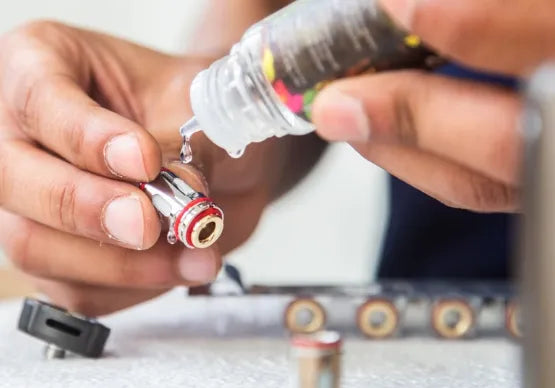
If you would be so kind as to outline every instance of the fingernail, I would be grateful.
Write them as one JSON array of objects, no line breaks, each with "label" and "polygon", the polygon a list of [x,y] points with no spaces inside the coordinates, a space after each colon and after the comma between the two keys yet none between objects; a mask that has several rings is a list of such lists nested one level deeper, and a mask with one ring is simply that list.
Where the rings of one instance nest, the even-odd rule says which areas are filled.
[{"label": "fingernail", "polygon": [[197,249],[195,250],[188,250],[180,257],[178,265],[182,277],[187,281],[195,283],[207,283],[213,280],[217,273],[217,265],[215,255],[211,249]]},{"label": "fingernail", "polygon": [[318,131],[324,138],[334,141],[366,141],[369,139],[371,130],[369,120],[365,109],[361,100],[345,93],[334,89],[335,90],[324,90],[319,97],[316,103],[318,111],[321,113],[317,123]]},{"label": "fingernail", "polygon": [[144,166],[142,151],[138,140],[136,136],[132,134],[124,134],[112,138],[106,145],[104,151],[105,162],[112,173],[119,176],[131,179],[140,180],[144,181],[149,179]]},{"label": "fingernail", "polygon": [[140,249],[143,245],[144,229],[144,219],[143,212],[140,200],[134,196],[128,196],[114,199],[105,206],[103,214],[103,226],[110,237],[129,246]]}]

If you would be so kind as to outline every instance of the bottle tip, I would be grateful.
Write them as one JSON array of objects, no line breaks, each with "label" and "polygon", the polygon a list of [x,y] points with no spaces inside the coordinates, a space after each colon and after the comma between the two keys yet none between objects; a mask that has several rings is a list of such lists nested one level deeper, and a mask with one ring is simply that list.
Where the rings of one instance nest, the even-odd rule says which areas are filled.
[{"label": "bottle tip", "polygon": [[201,130],[201,129],[197,120],[195,116],[193,116],[193,117],[180,127],[180,133],[182,137],[189,137],[195,133]]}]

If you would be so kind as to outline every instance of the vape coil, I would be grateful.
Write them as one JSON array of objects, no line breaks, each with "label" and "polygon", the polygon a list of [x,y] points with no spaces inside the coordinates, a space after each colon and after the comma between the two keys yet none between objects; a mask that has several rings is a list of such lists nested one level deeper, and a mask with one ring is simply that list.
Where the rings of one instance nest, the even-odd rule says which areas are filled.
[{"label": "vape coil", "polygon": [[325,310],[319,303],[312,299],[308,298],[298,298],[293,301],[287,306],[284,314],[285,324],[288,330],[293,333],[313,333],[320,330],[325,326],[326,320]]},{"label": "vape coil", "polygon": [[359,307],[357,311],[357,325],[361,332],[369,338],[381,339],[393,336],[398,329],[400,321],[399,310],[393,301],[389,299],[380,297],[372,297]]},{"label": "vape coil", "polygon": [[341,362],[341,354],[342,340],[339,333],[331,331],[321,331],[307,335],[298,335],[294,337],[291,342],[291,357],[292,369],[290,379],[290,386],[293,388],[317,388],[321,387],[340,388]]},{"label": "vape coil", "polygon": [[163,169],[155,181],[141,184],[140,188],[149,196],[154,206],[167,224],[168,230],[167,238],[169,243],[174,244],[179,241],[189,248],[207,248],[217,241],[223,230],[223,212],[212,200],[201,193],[197,192],[169,170]]},{"label": "vape coil", "polygon": [[456,339],[468,337],[472,334],[475,328],[477,311],[478,307],[476,302],[457,297],[451,298],[440,298],[433,303],[431,320],[432,326],[435,331],[440,337],[448,339]]}]

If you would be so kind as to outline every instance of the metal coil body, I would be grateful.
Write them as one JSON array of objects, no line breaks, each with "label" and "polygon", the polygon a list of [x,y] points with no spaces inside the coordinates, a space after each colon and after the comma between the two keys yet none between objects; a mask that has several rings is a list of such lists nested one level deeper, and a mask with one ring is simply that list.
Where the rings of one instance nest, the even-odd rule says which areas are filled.
[{"label": "metal coil body", "polygon": [[169,170],[163,170],[155,181],[140,185],[141,189],[148,195],[168,229],[167,239],[169,243],[174,244],[179,241],[189,248],[207,248],[214,244],[223,233],[224,218],[223,211],[209,198],[203,194],[196,191]]}]

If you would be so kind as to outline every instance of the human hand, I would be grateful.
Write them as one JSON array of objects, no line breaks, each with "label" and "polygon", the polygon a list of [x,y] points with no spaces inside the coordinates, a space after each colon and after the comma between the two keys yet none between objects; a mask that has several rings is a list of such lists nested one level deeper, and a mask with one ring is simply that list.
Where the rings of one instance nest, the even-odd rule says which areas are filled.
[{"label": "human hand", "polygon": [[[413,71],[399,71],[364,76],[339,81],[329,86],[318,96],[313,108],[313,120],[321,136],[331,141],[348,141],[362,156],[423,191],[449,205],[479,211],[513,211],[519,208],[519,171],[523,141],[519,126],[522,103],[517,93],[498,87]],[[383,0],[382,4],[398,22],[448,58],[474,68],[522,77],[526,76],[543,61],[555,56],[555,3],[550,0],[517,0],[508,4],[501,0],[446,1],[442,0]]]},{"label": "human hand", "polygon": [[244,158],[234,162],[201,135],[194,137],[195,167],[169,163],[169,167],[197,190],[207,192],[225,209],[227,229],[217,248],[188,250],[181,246],[170,246],[160,235],[160,224],[156,213],[148,198],[132,182],[153,180],[164,162],[177,155],[181,141],[177,127],[191,115],[187,110],[189,83],[194,75],[209,64],[209,59],[179,58],[161,54],[112,37],[51,22],[39,22],[22,27],[0,39],[0,193],[0,244],[15,265],[31,276],[35,284],[56,303],[76,312],[94,316],[109,313],[153,297],[177,285],[199,286],[212,280],[221,265],[221,255],[238,245],[250,235],[280,176],[267,174],[265,162],[277,167],[288,154],[279,150],[285,142],[276,141],[250,148]]}]

